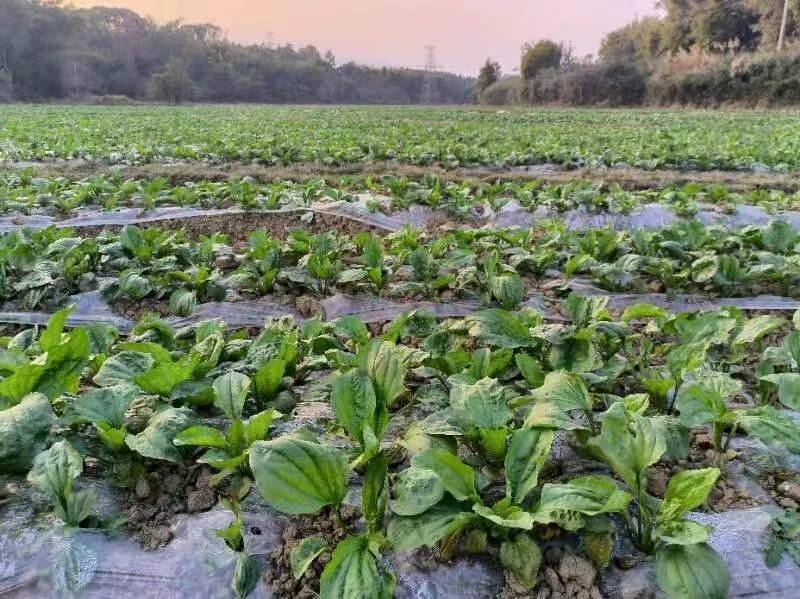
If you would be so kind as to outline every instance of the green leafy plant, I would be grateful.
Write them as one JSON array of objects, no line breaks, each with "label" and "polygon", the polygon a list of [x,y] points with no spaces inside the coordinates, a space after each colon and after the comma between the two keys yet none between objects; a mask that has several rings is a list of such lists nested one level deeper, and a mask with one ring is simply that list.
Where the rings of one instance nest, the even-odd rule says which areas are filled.
[{"label": "green leafy plant", "polygon": [[800,513],[788,511],[782,511],[772,517],[768,533],[768,537],[764,552],[765,563],[770,568],[778,567],[785,553],[800,567]]},{"label": "green leafy plant", "polygon": [[29,481],[50,495],[54,503],[55,515],[69,527],[78,528],[93,515],[96,499],[94,492],[89,489],[74,489],[74,480],[83,472],[83,457],[66,441],[61,440],[55,443],[48,449],[37,456],[28,475]]},{"label": "green leafy plant", "polygon": [[197,461],[208,464],[220,471],[212,479],[212,483],[217,484],[226,477],[236,475],[234,486],[239,497],[244,496],[249,490],[253,478],[248,459],[249,452],[255,443],[265,439],[273,421],[283,415],[273,409],[268,409],[243,420],[242,415],[251,383],[249,377],[233,371],[216,378],[213,384],[215,398],[214,404],[230,421],[226,432],[204,425],[195,425],[180,432],[174,439],[174,445],[199,447],[207,449]]}]

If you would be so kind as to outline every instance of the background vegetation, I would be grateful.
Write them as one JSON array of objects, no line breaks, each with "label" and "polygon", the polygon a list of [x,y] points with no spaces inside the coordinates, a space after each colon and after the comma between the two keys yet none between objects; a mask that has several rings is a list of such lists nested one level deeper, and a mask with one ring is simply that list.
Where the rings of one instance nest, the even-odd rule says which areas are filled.
[{"label": "background vegetation", "polygon": [[518,76],[503,76],[490,60],[482,67],[475,89],[477,101],[486,104],[509,104],[513,103],[622,106],[648,103],[655,105],[686,105],[712,107],[729,104],[757,107],[795,105],[800,103],[800,2],[789,0],[785,44],[779,49],[778,44],[784,0],[661,0],[663,17],[649,17],[635,21],[606,35],[597,57],[575,58],[570,47],[547,40],[523,47]]},{"label": "background vegetation", "polygon": [[[338,65],[332,53],[321,54],[315,47],[243,45],[227,41],[218,27],[210,24],[185,24],[178,21],[160,25],[129,10],[113,8],[76,9],[62,5],[61,0],[0,0],[0,101],[35,101],[61,99],[87,100],[93,97],[111,103],[135,100],[226,102],[370,103],[405,104],[420,102],[424,71],[409,69],[370,68],[352,63]],[[439,72],[434,76],[432,101],[439,103],[466,103],[471,100],[473,79]]]}]

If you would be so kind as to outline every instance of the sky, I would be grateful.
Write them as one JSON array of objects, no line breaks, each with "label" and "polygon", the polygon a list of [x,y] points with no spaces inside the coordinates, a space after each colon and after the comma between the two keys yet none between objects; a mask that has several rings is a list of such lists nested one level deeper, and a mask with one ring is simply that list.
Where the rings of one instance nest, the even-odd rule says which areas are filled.
[{"label": "sky", "polygon": [[474,76],[486,57],[498,61],[507,74],[519,65],[520,47],[526,42],[547,38],[572,44],[578,57],[595,54],[604,35],[636,18],[656,13],[653,0],[223,0],[72,0],[73,5],[82,7],[98,5],[126,7],[162,22],[181,18],[187,22],[209,22],[220,26],[230,40],[247,43],[267,43],[270,37],[275,44],[314,45],[322,52],[331,49],[340,63],[352,60],[369,65],[419,67],[425,64],[425,45],[434,45],[437,66],[445,70]]}]

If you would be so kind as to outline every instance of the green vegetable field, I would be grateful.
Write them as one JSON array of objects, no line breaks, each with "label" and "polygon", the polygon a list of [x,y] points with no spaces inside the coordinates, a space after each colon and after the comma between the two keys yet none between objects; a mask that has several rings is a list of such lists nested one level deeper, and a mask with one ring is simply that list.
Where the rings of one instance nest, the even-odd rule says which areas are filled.
[{"label": "green vegetable field", "polygon": [[189,597],[538,599],[793,597],[800,579],[800,185],[800,121],[792,113],[412,108],[198,106],[77,107],[0,105],[0,597]]}]

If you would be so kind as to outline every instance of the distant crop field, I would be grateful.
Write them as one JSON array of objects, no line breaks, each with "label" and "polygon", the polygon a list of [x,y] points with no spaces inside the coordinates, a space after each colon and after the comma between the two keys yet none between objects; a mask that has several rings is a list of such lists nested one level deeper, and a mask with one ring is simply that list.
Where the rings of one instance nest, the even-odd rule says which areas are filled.
[{"label": "distant crop field", "polygon": [[497,111],[462,108],[390,107],[155,106],[131,107],[32,106],[0,106],[0,161],[30,161],[77,158],[122,164],[182,161],[239,162],[279,165],[313,162],[335,165],[390,161],[402,164],[458,166],[514,166],[546,164],[569,166],[628,166],[647,169],[737,170],[742,169],[786,171],[800,167],[800,118],[788,113],[549,109]]}]

